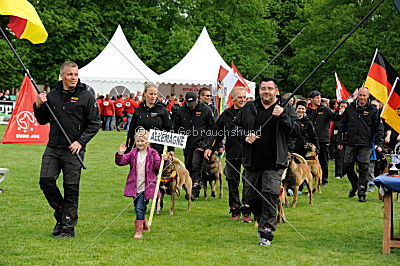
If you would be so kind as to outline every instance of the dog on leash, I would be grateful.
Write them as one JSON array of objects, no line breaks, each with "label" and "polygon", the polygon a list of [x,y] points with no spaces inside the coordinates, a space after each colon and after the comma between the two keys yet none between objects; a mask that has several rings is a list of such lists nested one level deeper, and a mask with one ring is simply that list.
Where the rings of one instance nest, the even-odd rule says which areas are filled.
[{"label": "dog on leash", "polygon": [[319,193],[321,193],[322,177],[322,170],[318,157],[317,149],[315,145],[311,143],[306,143],[306,148],[307,152],[306,153],[305,158],[313,176],[315,180],[315,186],[313,192],[317,191],[317,189]]},{"label": "dog on leash", "polygon": [[168,155],[168,159],[164,163],[163,171],[161,176],[160,189],[161,196],[157,202],[157,214],[161,214],[160,213],[163,207],[163,199],[165,194],[171,195],[172,205],[170,211],[170,215],[174,215],[175,203],[175,197],[180,195],[180,191],[183,187],[186,192],[186,197],[188,201],[188,206],[187,210],[189,211],[191,207],[192,193],[192,181],[189,172],[185,167],[184,163],[177,158],[173,157],[172,155]]},{"label": "dog on leash", "polygon": [[293,198],[292,207],[295,208],[297,203],[299,186],[306,180],[306,185],[308,190],[309,200],[309,204],[313,206],[312,191],[312,187],[313,177],[310,169],[305,159],[300,155],[296,153],[290,153],[289,156],[289,164],[288,169],[285,180],[285,188],[286,192],[292,186],[294,191]]},{"label": "dog on leash", "polygon": [[207,183],[209,183],[211,187],[211,197],[215,199],[216,195],[217,183],[219,183],[219,197],[223,199],[222,178],[222,166],[220,161],[216,153],[213,153],[209,159],[210,160],[204,160],[202,170],[202,174],[204,189],[204,197],[206,201],[208,199],[207,190]]}]

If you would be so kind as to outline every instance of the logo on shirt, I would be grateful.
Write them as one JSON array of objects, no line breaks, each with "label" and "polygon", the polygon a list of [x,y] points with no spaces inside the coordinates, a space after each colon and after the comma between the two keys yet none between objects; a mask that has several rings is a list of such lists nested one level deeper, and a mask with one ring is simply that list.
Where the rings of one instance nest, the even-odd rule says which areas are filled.
[{"label": "logo on shirt", "polygon": [[117,103],[116,106],[116,107],[121,108],[123,105],[121,103]]},{"label": "logo on shirt", "polygon": [[201,114],[201,112],[196,112],[195,114],[196,116],[200,116]]},{"label": "logo on shirt", "polygon": [[109,102],[103,102],[104,107],[105,106],[108,106],[109,104]]},{"label": "logo on shirt", "polygon": [[157,115],[157,113],[151,113],[151,115],[150,113],[151,117],[156,117]]},{"label": "logo on shirt", "polygon": [[70,100],[70,102],[77,102],[79,98],[77,97],[71,97]]}]

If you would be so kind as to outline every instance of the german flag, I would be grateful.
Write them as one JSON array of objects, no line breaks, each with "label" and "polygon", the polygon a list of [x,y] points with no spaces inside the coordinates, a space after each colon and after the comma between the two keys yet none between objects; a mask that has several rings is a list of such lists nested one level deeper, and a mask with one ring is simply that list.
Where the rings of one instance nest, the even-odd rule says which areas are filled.
[{"label": "german flag", "polygon": [[380,52],[376,51],[374,58],[364,85],[365,87],[369,88],[370,94],[372,95],[382,103],[386,103],[389,94],[392,89],[393,85],[395,82],[397,77],[399,77],[398,73],[394,69],[386,60]]},{"label": "german flag", "polygon": [[397,78],[390,93],[386,104],[382,113],[382,118],[386,120],[384,121],[391,126],[396,132],[400,133],[400,85],[399,78]]},{"label": "german flag", "polygon": [[17,38],[22,39],[26,39],[35,44],[44,43],[48,36],[48,34],[41,21],[34,7],[26,0],[0,0],[0,15],[9,15],[10,17],[9,24],[7,25],[14,33]]}]

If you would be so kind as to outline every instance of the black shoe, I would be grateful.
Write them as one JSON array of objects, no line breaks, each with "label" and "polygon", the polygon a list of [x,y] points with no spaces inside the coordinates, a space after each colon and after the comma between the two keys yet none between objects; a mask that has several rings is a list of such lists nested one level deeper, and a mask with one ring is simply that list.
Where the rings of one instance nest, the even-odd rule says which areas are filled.
[{"label": "black shoe", "polygon": [[360,195],[359,198],[359,200],[357,201],[362,202],[366,202],[366,196],[362,195]]},{"label": "black shoe", "polygon": [[62,230],[62,223],[58,222],[57,222],[52,232],[53,236],[56,236],[60,234]]},{"label": "black shoe", "polygon": [[357,189],[351,189],[349,192],[348,197],[351,198],[355,196],[357,191]]},{"label": "black shoe", "polygon": [[55,238],[60,239],[67,238],[71,238],[75,237],[75,235],[74,231],[70,231],[72,232],[63,232],[56,236],[55,237]]}]

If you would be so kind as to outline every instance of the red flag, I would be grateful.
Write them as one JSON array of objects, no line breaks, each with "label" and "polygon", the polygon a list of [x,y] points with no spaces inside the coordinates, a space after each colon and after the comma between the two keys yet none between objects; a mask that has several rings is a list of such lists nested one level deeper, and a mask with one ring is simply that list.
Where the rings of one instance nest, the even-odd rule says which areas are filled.
[{"label": "red flag", "polygon": [[336,93],[337,99],[339,102],[343,100],[348,100],[348,98],[350,94],[345,88],[344,86],[340,80],[336,72],[335,71],[336,85]]},{"label": "red flag", "polygon": [[39,125],[34,115],[33,108],[33,104],[35,101],[37,93],[27,75],[25,76],[12,114],[1,143],[6,144],[47,144],[49,132],[49,125]]}]

